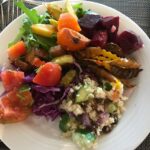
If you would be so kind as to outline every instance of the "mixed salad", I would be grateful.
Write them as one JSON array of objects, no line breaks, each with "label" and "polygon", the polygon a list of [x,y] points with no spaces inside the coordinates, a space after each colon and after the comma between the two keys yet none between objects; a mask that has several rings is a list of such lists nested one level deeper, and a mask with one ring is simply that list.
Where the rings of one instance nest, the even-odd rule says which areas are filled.
[{"label": "mixed salad", "polygon": [[22,1],[18,2],[17,6],[23,10],[27,16],[23,20],[23,24],[14,40],[9,45],[8,51],[8,56],[12,69],[1,67],[0,75],[0,79],[5,89],[0,98],[0,123],[13,123],[25,120],[29,115],[34,114],[40,116],[44,116],[48,119],[54,120],[59,117],[60,118],[59,127],[65,137],[71,137],[74,142],[83,150],[93,148],[98,137],[106,133],[109,133],[118,122],[124,109],[125,101],[129,98],[124,94],[127,89],[133,88],[136,84],[131,80],[137,77],[142,70],[140,65],[131,54],[143,46],[141,39],[131,31],[124,31],[118,34],[119,24],[119,16],[103,16],[91,10],[84,9],[82,3],[71,5],[70,0],[66,0],[63,8],[54,3],[49,3],[45,5],[47,11],[42,14],[38,14],[36,10],[31,10],[26,7]]}]

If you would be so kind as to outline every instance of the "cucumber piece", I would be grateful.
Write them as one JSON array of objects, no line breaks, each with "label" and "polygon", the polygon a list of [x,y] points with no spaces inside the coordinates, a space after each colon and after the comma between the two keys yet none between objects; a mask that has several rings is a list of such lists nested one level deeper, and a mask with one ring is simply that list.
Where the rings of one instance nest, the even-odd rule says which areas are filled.
[{"label": "cucumber piece", "polygon": [[74,132],[72,136],[73,142],[77,144],[80,148],[84,150],[88,150],[92,149],[95,143],[96,139],[96,137],[94,133],[87,131],[86,133],[78,132]]},{"label": "cucumber piece", "polygon": [[107,111],[110,113],[115,113],[113,112],[117,111],[117,106],[115,104],[111,103],[110,103],[107,108]]},{"label": "cucumber piece", "polygon": [[59,127],[62,132],[67,132],[69,129],[68,122],[69,124],[70,119],[68,114],[64,114],[61,118],[60,122],[59,123]]},{"label": "cucumber piece", "polygon": [[91,89],[90,85],[83,85],[79,90],[77,93],[76,98],[76,103],[79,103],[84,102],[90,100],[90,99],[95,97],[94,96],[91,92],[90,93]]},{"label": "cucumber piece", "polygon": [[64,56],[60,56],[53,59],[52,62],[56,63],[60,65],[70,64],[74,63],[74,59],[72,55],[62,55]]}]

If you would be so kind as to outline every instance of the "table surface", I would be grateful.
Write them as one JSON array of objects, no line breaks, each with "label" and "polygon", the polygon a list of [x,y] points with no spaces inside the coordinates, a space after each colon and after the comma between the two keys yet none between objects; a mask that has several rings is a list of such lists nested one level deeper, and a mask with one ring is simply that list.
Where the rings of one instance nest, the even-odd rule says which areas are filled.
[{"label": "table surface", "polygon": [[[147,34],[150,38],[150,0],[91,0],[93,1],[101,3],[114,8],[118,10],[123,13],[129,17],[139,25]],[[144,141],[136,150],[150,150],[150,134]],[[0,144],[0,150],[8,150],[8,148],[4,146],[4,145],[1,141]],[[46,1],[51,1],[49,0],[48,0]]]}]

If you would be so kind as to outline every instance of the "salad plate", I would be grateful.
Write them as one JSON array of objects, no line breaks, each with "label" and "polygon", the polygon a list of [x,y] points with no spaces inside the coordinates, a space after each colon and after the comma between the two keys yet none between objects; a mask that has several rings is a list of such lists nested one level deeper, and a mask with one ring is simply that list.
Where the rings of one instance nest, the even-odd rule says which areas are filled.
[{"label": "salad plate", "polygon": [[[136,148],[146,137],[150,131],[150,116],[149,118],[150,111],[149,90],[150,80],[149,78],[150,74],[150,70],[149,66],[150,62],[149,55],[150,57],[150,40],[141,28],[134,22],[129,18],[118,11],[114,9],[104,5],[97,3],[89,1],[82,1],[84,9],[89,9],[103,16],[119,16],[120,20],[119,25],[119,34],[124,30],[130,30],[139,35],[143,42],[143,46],[140,50],[135,52],[134,56],[139,64],[140,63],[143,70],[140,74],[136,80],[137,85],[125,105],[126,109],[121,119],[116,127],[108,134],[101,137],[97,141],[96,150],[102,149],[103,150],[113,150],[111,149],[120,150],[132,150]],[[59,118],[54,121],[48,120],[43,117],[33,115],[26,119],[25,121],[13,124],[0,124],[0,139],[12,150],[34,150],[32,149],[41,150],[50,150],[48,149],[57,150],[75,150],[78,148],[68,139],[64,138],[58,128]],[[6,50],[8,49],[8,45],[16,36],[23,22],[23,18],[25,18],[25,15],[21,15],[10,24],[0,33],[0,66],[9,66],[8,55]],[[39,14],[45,13],[46,9],[45,5],[42,5],[35,8]],[[61,6],[65,5],[63,1],[56,1],[55,3]],[[3,88],[0,82],[0,91],[3,92]]]}]

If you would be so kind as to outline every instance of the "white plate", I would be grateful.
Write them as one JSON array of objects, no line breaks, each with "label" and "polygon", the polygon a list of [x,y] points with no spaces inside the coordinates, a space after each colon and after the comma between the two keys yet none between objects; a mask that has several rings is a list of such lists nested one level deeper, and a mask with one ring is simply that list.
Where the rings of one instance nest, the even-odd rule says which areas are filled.
[{"label": "white plate", "polygon": [[[120,30],[132,30],[139,35],[140,35],[144,43],[144,48],[139,51],[135,54],[138,60],[142,64],[144,71],[140,75],[138,79],[138,85],[135,91],[130,98],[126,106],[127,109],[117,127],[109,134],[101,138],[98,143],[97,150],[132,150],[136,148],[144,139],[150,131],[150,116],[149,118],[150,110],[150,91],[149,93],[150,85],[150,41],[148,37],[139,26],[130,19],[121,13],[111,8],[104,5],[92,2],[84,1],[84,7],[89,9],[89,8],[99,13],[104,16],[120,16]],[[48,123],[45,119],[36,117],[30,117],[29,119],[21,123],[4,125],[0,125],[0,138],[13,150],[59,150],[76,150],[76,147],[68,140],[62,138],[58,129],[56,121],[52,123],[49,121]],[[7,55],[6,51],[8,43],[13,39],[14,39],[22,22],[23,15],[11,23],[0,35],[0,63],[1,65],[7,62]],[[45,10],[44,6],[40,6],[37,8],[39,12],[44,12]],[[59,1],[58,4],[62,5],[64,3]]]}]

